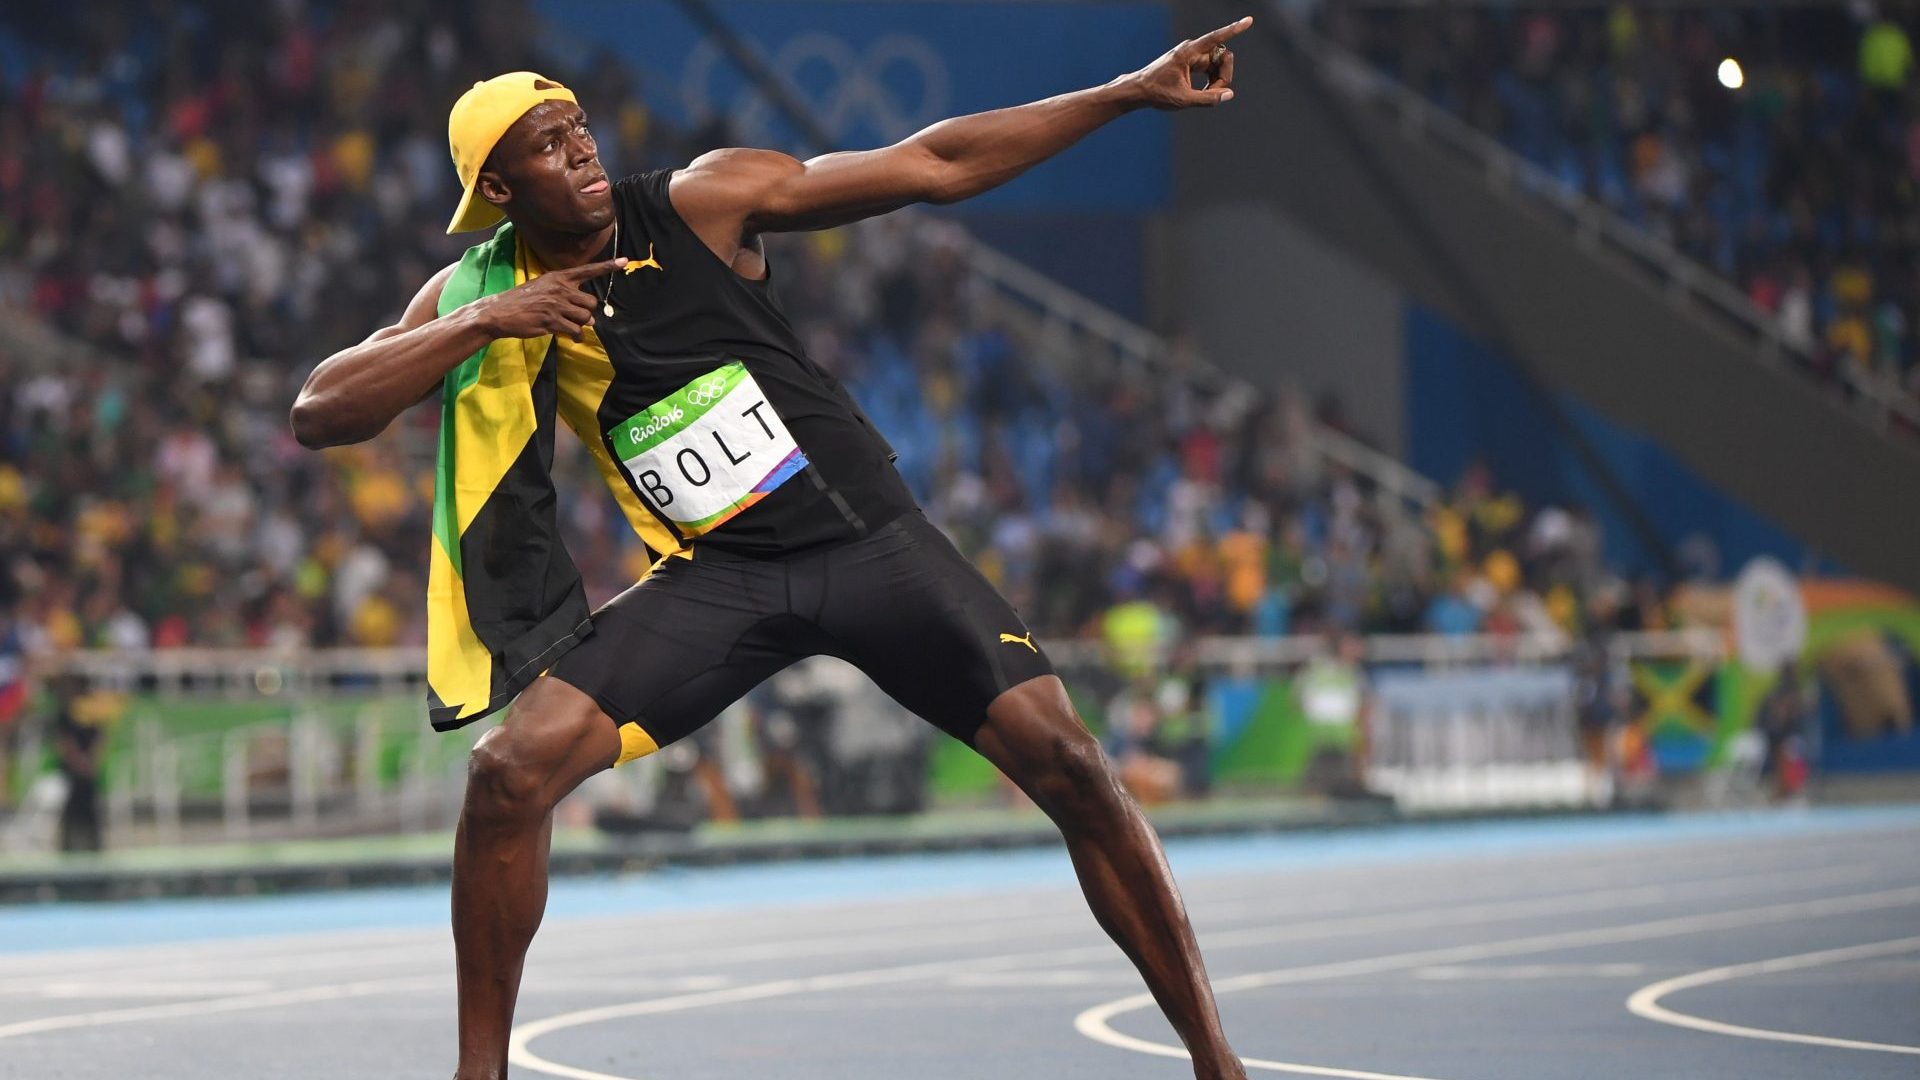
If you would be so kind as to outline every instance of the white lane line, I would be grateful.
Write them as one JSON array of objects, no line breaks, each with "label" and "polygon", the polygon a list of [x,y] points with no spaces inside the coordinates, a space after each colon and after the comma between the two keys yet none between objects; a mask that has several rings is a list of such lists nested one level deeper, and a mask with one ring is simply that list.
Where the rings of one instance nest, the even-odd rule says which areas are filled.
[{"label": "white lane line", "polygon": [[235,958],[330,952],[350,948],[389,948],[415,942],[423,931],[408,929],[376,933],[331,931],[217,938],[178,943],[58,949],[0,956],[0,978],[11,981],[38,974],[120,973],[133,968],[164,968],[201,959],[214,946]]},{"label": "white lane line", "polygon": [[[1358,862],[1308,868],[1318,882],[1346,888],[1347,878],[1360,877],[1359,885],[1371,890],[1394,889],[1393,879],[1414,878],[1423,896],[1436,878],[1442,882],[1473,881],[1523,868],[1520,883],[1535,880],[1571,884],[1590,878],[1606,884],[1628,876],[1641,883],[1657,883],[1676,872],[1695,874],[1703,871],[1752,873],[1771,865],[1777,872],[1782,859],[1818,871],[1878,857],[1884,867],[1885,837],[1868,835],[1843,839],[1830,836],[1806,837],[1808,844],[1794,844],[1791,836],[1757,837],[1764,843],[1738,847],[1746,838],[1695,842],[1581,846],[1559,850],[1491,850],[1438,858],[1415,856],[1396,862]],[[1271,878],[1292,876],[1300,868],[1280,866],[1257,871],[1220,870],[1197,876],[1189,892],[1202,897],[1209,887],[1246,883],[1253,889],[1271,889]]]},{"label": "white lane line", "polygon": [[385,979],[326,985],[260,994],[246,994],[215,999],[97,1011],[48,1017],[0,1026],[0,1040],[58,1031],[140,1021],[173,1019],[342,999],[409,989],[429,989],[444,986],[445,977],[432,976],[407,979]]},{"label": "white lane line", "polygon": [[1592,964],[1480,965],[1444,965],[1420,968],[1411,973],[1413,978],[1432,981],[1574,979],[1605,977],[1631,977],[1645,974],[1647,965],[1640,963],[1597,963]]},{"label": "white lane line", "polygon": [[972,972],[950,976],[946,982],[947,986],[971,988],[1012,988],[1067,987],[1113,985],[1138,985],[1141,979],[1132,968],[1105,970],[1063,968],[1048,970],[997,972]]},{"label": "white lane line", "polygon": [[[45,985],[33,972],[67,982],[96,975],[120,980],[149,971],[161,981],[187,966],[204,977],[229,968],[235,978],[312,974],[344,968],[357,974],[421,962],[450,964],[450,946],[443,929],[327,931],[108,949],[78,949],[0,956],[0,994],[38,994]],[[877,928],[922,928],[987,923],[1010,927],[1056,917],[1085,923],[1085,910],[1071,884],[1063,883],[1058,890],[1071,911],[1055,914],[1046,900],[1019,902],[1019,910],[1009,910],[1009,899],[1045,890],[982,890],[937,898],[964,909],[977,900],[983,913],[926,918],[927,899],[858,902],[862,942]],[[1208,884],[1219,887],[1245,874],[1202,874],[1188,900],[1192,916],[1201,924],[1244,916],[1311,915],[1350,908],[1352,895],[1377,896],[1379,889],[1315,893],[1311,906],[1283,896],[1258,901],[1238,899],[1235,887],[1216,904],[1201,899]],[[609,974],[690,960],[703,967],[723,958],[744,961],[831,954],[834,940],[814,933],[792,941],[679,950],[650,956],[636,950],[604,970]],[[532,961],[537,967],[606,954],[605,939],[634,919],[630,914],[577,917],[555,925],[536,944]],[[1521,879],[1521,890],[1540,880],[1564,887],[1617,878],[1621,870],[1610,863],[1632,859],[1631,870],[1669,869],[1668,849],[1595,852],[1581,866]],[[808,902],[788,907],[671,912],[681,942],[707,934],[733,936],[729,924],[744,914],[759,913],[803,924],[817,904]],[[1685,866],[1690,870],[1751,865],[1744,854],[1717,849],[1686,853]],[[1464,862],[1468,866],[1549,863],[1552,853],[1477,856]],[[1393,866],[1328,867],[1328,874],[1376,877]],[[1811,867],[1815,873],[1870,867],[1837,861]],[[1445,897],[1455,902],[1489,895],[1479,890]],[[793,935],[803,931],[764,923],[761,928]],[[603,970],[590,964],[575,973],[598,974]],[[591,936],[592,944],[577,944],[575,937]],[[1734,878],[1767,877],[1749,872]],[[1595,867],[1595,857],[1610,864]]]},{"label": "white lane line", "polygon": [[1669,1009],[1659,1003],[1662,998],[1681,990],[1754,976],[1877,957],[1920,951],[1920,936],[1833,949],[1709,969],[1653,983],[1634,992],[1625,1003],[1631,1014],[1653,1021],[1710,1033],[1762,1040],[1920,1056],[1920,1046],[1854,1040],[1724,1023]]},{"label": "white lane line", "polygon": [[[445,957],[445,928],[425,929],[363,929],[209,939],[195,942],[0,954],[0,984],[36,989],[35,973],[70,979],[92,972],[118,979],[139,969],[171,974],[184,963],[202,971],[209,963],[271,964],[275,970],[311,970],[286,963],[305,957],[355,957],[346,966]],[[1745,851],[1665,844],[1581,852],[1579,865],[1554,872],[1546,867],[1556,859],[1555,852],[1482,853],[1447,861],[1465,868],[1467,878],[1476,878],[1475,869],[1519,863],[1543,867],[1540,875],[1523,879],[1517,888],[1528,889],[1536,879],[1564,886],[1617,879],[1623,870],[1735,868],[1753,863]],[[850,909],[864,912],[857,921],[863,930],[995,920],[1011,921],[1027,915],[1042,916],[1050,904],[1026,902],[1019,912],[1008,911],[1008,900],[1023,894],[1044,894],[1050,886],[944,894],[934,899],[965,909],[972,900],[993,915],[925,918],[927,897],[856,902]],[[1279,903],[1239,899],[1237,883],[1257,876],[1229,870],[1196,875],[1187,893],[1195,917],[1222,918],[1244,914],[1313,913],[1281,898]],[[817,928],[809,920],[817,906],[836,913],[849,908],[829,901],[807,901],[778,907],[749,906],[713,911],[669,911],[682,941],[705,933],[734,937],[740,916],[756,914],[794,922],[797,927]],[[618,932],[635,917],[626,913],[571,917],[551,927],[541,942],[558,944],[562,951],[536,946],[536,961],[604,953],[604,935]],[[1339,878],[1357,874],[1371,881],[1383,875],[1430,871],[1431,862],[1320,867],[1322,873]],[[1076,914],[1085,914],[1077,891],[1069,881],[1056,889]],[[595,943],[580,951],[569,947],[571,935],[590,934]],[[1810,868],[1817,871],[1856,864],[1837,859]],[[1838,849],[1827,836],[1818,850],[1831,856]],[[1228,891],[1221,904],[1208,904],[1209,893]],[[1447,900],[1474,899],[1486,892],[1450,895]],[[627,961],[653,962],[653,958],[635,952]],[[250,965],[243,974],[254,974],[261,968]],[[1378,887],[1355,891],[1376,894]]]},{"label": "white lane line", "polygon": [[[317,940],[311,948],[295,948],[284,952],[229,947],[221,941],[171,954],[119,963],[60,965],[38,977],[21,974],[0,977],[0,992],[37,992],[47,977],[68,981],[81,977],[123,978],[142,973],[171,974],[187,966],[204,975],[224,968],[239,976],[317,973],[343,969],[355,971],[428,963],[451,966],[453,955],[451,938],[443,927],[378,947],[338,947]],[[929,929],[978,926],[1003,936],[1013,927],[1049,934],[1033,925],[1044,921],[1092,923],[1083,906],[1053,915],[1033,914],[1031,908],[997,912],[984,910],[938,918],[927,918],[923,908],[915,920],[882,920],[845,935],[804,934],[801,923],[768,942],[678,948],[660,953],[624,952],[616,963],[619,971],[681,963],[702,965],[834,954],[848,943],[878,941],[885,947],[925,940]],[[617,936],[619,928],[593,933],[587,942],[577,923],[553,927],[562,932],[537,939],[530,960],[535,967],[608,956],[608,937]],[[882,940],[874,931],[898,927],[898,933]]]},{"label": "white lane line", "polygon": [[[1670,884],[1638,886],[1532,898],[1399,911],[1203,934],[1205,947],[1266,945],[1298,940],[1312,940],[1333,934],[1468,925],[1508,919],[1605,911],[1626,905],[1666,903],[1677,899],[1701,900],[1728,894],[1739,897],[1746,884],[1756,879],[1779,883],[1778,872]],[[1844,868],[1826,874],[1794,875],[1794,886],[1841,883],[1862,878],[1861,868]]]},{"label": "white lane line", "polygon": [[[45,1018],[0,1027],[0,1040],[33,1034],[147,1020],[162,1020],[376,994],[381,992],[444,987],[452,981],[449,973],[364,980],[281,991],[273,993],[241,995],[174,1004],[86,1012]],[[889,948],[927,942],[925,930],[912,935],[847,935],[840,939],[817,939],[805,947],[783,948],[780,942],[731,950],[694,950],[665,954],[665,958],[676,960],[715,959],[717,954],[731,954],[726,958],[738,960],[779,958],[789,955],[858,951],[874,939]],[[1113,947],[1103,944],[1047,954],[1022,953],[981,958],[978,963],[1017,962],[1050,955],[1068,959],[1110,959]],[[989,941],[1006,939],[1013,928],[1026,929],[1017,921],[1006,926],[985,927],[994,933],[968,935],[969,940]],[[541,980],[530,978],[530,989],[541,989]],[[274,967],[284,966],[291,958],[279,958]],[[957,940],[950,934],[940,941],[941,945]],[[1077,917],[1091,926],[1090,918],[1082,912]],[[438,955],[446,956],[447,945],[440,945]],[[339,966],[330,962],[321,967]]]},{"label": "white lane line", "polygon": [[[352,930],[215,938],[177,943],[0,954],[0,985],[29,984],[35,974],[68,978],[88,971],[117,977],[136,970],[175,971],[183,963],[198,967],[214,961],[253,965],[326,958],[330,967],[386,963],[398,958],[436,960],[433,951],[450,957],[450,943],[444,923],[439,926],[389,930]],[[818,926],[811,909],[829,902],[802,901],[781,909],[747,905],[710,911],[682,910],[644,913],[649,927],[668,917],[676,927],[675,940],[683,944],[700,939],[703,934],[717,940],[737,941],[740,918],[760,916],[755,925],[782,939]],[[853,920],[863,931],[892,927],[909,928],[1021,917],[1038,909],[1038,905],[1016,899],[1019,908],[1009,911],[1007,899],[980,902],[977,913],[930,920],[925,897],[910,901],[865,901],[850,905],[852,910],[875,909]],[[605,936],[633,923],[635,914],[570,916],[541,939],[550,960],[555,956],[598,956],[606,953]],[[957,893],[939,898],[966,901],[972,893]],[[0,908],[0,925],[4,925],[5,908]],[[572,942],[582,936],[590,943]]]},{"label": "white lane line", "polygon": [[[172,973],[187,965],[203,974],[230,967],[236,975],[310,974],[343,969],[357,971],[427,962],[452,968],[453,944],[445,928],[430,931],[410,931],[409,937],[380,948],[341,948],[316,940],[311,948],[292,948],[282,955],[275,952],[225,949],[226,942],[212,942],[173,955],[105,966],[115,978],[148,971]],[[981,925],[1003,932],[1009,924],[1025,925],[1039,919],[1023,919],[1021,912],[963,914],[941,919],[927,919],[923,906],[916,920],[883,920],[843,937],[813,935],[797,942],[790,936],[766,943],[679,949],[658,954],[624,953],[617,970],[628,971],[636,965],[659,965],[690,962],[701,966],[732,961],[752,961],[836,952],[844,942],[863,942],[874,939],[874,930],[898,925],[903,930],[887,944],[924,940],[929,927]],[[537,940],[530,960],[534,965],[551,965],[581,958],[599,958],[608,955],[607,933],[595,933],[591,942],[573,940],[583,935],[579,924],[566,924],[561,933]],[[0,978],[0,994],[14,991],[35,992],[44,984],[37,978],[19,975]],[[73,968],[62,966],[49,974],[66,980],[93,971],[90,965]],[[1083,908],[1071,915],[1091,924]]]},{"label": "white lane line", "polygon": [[97,980],[90,981],[56,981],[25,988],[0,988],[0,993],[9,996],[79,999],[212,997],[217,996],[267,992],[275,987],[267,980],[106,981]]},{"label": "white lane line", "polygon": [[[1493,902],[1439,910],[1427,909],[1300,922],[1281,929],[1257,928],[1206,935],[1213,944],[1268,943],[1334,934],[1432,926],[1444,923],[1459,925],[1530,915],[1558,914],[1635,902],[1658,902],[1684,896],[1703,899],[1759,877],[1778,882],[1778,874],[1749,874],[1667,886],[1645,886],[1516,902]],[[445,986],[451,980],[444,974],[366,980],[170,1004],[62,1015],[0,1027],[0,1040],[32,1034],[146,1020],[163,1020]],[[1104,941],[1096,945],[1043,952],[1026,952],[944,962],[927,971],[934,975],[968,969],[954,965],[1010,966],[1112,959],[1113,945]],[[713,991],[693,998],[723,997],[700,1001],[697,1007],[782,994],[845,988],[839,980],[870,973],[855,972]],[[1884,866],[1840,867],[1826,873],[1794,875],[1796,887],[1854,877]],[[908,969],[889,968],[878,971],[921,970],[928,965],[910,965]],[[587,1018],[559,1026],[594,1022]],[[552,1020],[565,1020],[582,1014],[569,1014]],[[781,988],[769,994],[768,985]]]},{"label": "white lane line", "polygon": [[[96,1011],[45,1018],[24,1025],[0,1026],[0,1040],[22,1035],[152,1019],[177,1019],[197,1013],[196,1004],[209,1013],[301,1003],[301,998],[286,999],[283,994],[309,992],[321,995],[313,1000],[327,1000],[333,995],[356,997],[380,992],[381,985],[397,990],[412,987],[425,979],[432,986],[446,983],[451,977],[436,975],[367,979],[270,994],[237,995],[175,1005]],[[742,962],[858,952],[925,944],[930,940],[924,929],[910,934],[854,934],[796,942],[774,942],[727,949],[693,949],[657,955],[645,962]],[[938,939],[941,945],[1000,941],[1035,928],[1018,920],[980,927],[965,935],[945,934]],[[1103,944],[1054,955],[1092,959],[1110,959],[1112,947]],[[364,954],[326,956],[310,968],[294,968],[297,972],[336,968]],[[269,958],[248,970],[283,971],[293,967],[294,957]],[[1397,925],[1412,916],[1416,923],[1432,918],[1430,911],[1390,915],[1389,925]],[[1351,920],[1325,920],[1294,925],[1338,932],[1326,922],[1338,923]],[[536,957],[537,970],[553,970],[552,956]],[[441,943],[430,950],[440,959],[448,956],[450,943]],[[395,949],[393,953],[410,958],[423,950]],[[576,968],[566,974],[591,977],[595,972]],[[544,989],[540,978],[532,977],[528,990]],[[1079,911],[1074,918],[1091,926],[1090,917]],[[1380,924],[1370,920],[1361,928],[1373,928]],[[24,988],[37,989],[46,984],[34,983]]]},{"label": "white lane line", "polygon": [[[119,979],[138,973],[172,974],[186,965],[201,973],[231,967],[236,975],[314,974],[331,970],[394,967],[422,962],[452,965],[452,944],[444,929],[397,931],[390,942],[362,946],[357,935],[228,939],[186,945],[144,946],[122,951],[80,950],[34,955],[14,973],[0,972],[0,993],[39,993],[47,976],[67,981],[94,974]],[[898,916],[861,921],[858,932],[831,936],[809,933],[804,912],[789,915],[793,926],[779,928],[779,936],[766,942],[679,948],[659,953],[622,953],[615,970],[681,963],[705,965],[835,954],[846,948],[889,948],[926,940],[928,930],[978,926],[989,938],[1022,931],[1045,936],[1059,931],[1035,925],[1050,921],[1094,925],[1075,892],[1071,909],[1050,913],[1032,902],[994,908],[983,900],[978,909],[929,917],[924,902]],[[607,938],[635,918],[624,916],[568,920],[537,940],[530,961],[537,966],[607,956]],[[1276,905],[1224,904],[1207,913],[1213,918],[1275,913]],[[1317,897],[1322,905],[1345,903],[1347,894]],[[721,925],[710,932],[716,937],[738,937]],[[873,931],[897,928],[898,934],[883,939]],[[745,908],[725,913],[736,917],[753,913]],[[48,969],[38,977],[26,973],[36,966]],[[591,924],[618,920],[601,931]],[[1311,914],[1315,909],[1287,908],[1296,913]],[[677,926],[682,914],[670,913]],[[689,936],[675,932],[677,942]]]},{"label": "white lane line", "polygon": [[[1529,936],[1479,944],[1407,952],[1254,973],[1218,981],[1213,985],[1216,996],[1263,987],[1374,974],[1441,963],[1457,963],[1588,946],[1650,940],[1699,931],[1727,929],[1816,916],[1920,904],[1920,887],[1908,887],[1856,895],[1604,927]],[[1073,1027],[1085,1037],[1106,1045],[1155,1056],[1189,1058],[1185,1048],[1122,1034],[1110,1025],[1115,1017],[1154,1005],[1151,994],[1141,993],[1094,1006],[1076,1016]],[[1303,1075],[1342,1077],[1358,1080],[1432,1080],[1428,1078],[1366,1072],[1253,1058],[1241,1059],[1249,1068]]]},{"label": "white lane line", "polygon": [[636,993],[711,990],[734,985],[736,979],[720,975],[695,975],[675,977],[612,976],[582,977],[562,973],[544,976],[533,973],[523,979],[522,994],[567,992]]},{"label": "white lane line", "polygon": [[[1654,904],[1737,895],[1756,880],[1776,885],[1780,880],[1777,871],[1657,885],[1635,886],[1524,899],[1426,907],[1294,921],[1278,927],[1268,925],[1202,932],[1206,947],[1263,945],[1349,934],[1468,925],[1530,917],[1570,914],[1640,904]],[[840,955],[933,943],[942,946],[1002,941],[1036,932],[1033,926],[1012,924],[1004,927],[989,927],[962,935],[942,932],[935,940],[923,932],[906,938],[897,935],[746,946],[736,950],[691,950],[683,954],[667,954],[671,959],[737,961],[752,959],[787,959],[821,954]],[[1802,888],[1854,882],[1885,870],[1880,863],[1795,875],[1791,884]],[[1074,956],[1083,954],[1109,960],[1113,955],[1106,945],[1033,955]],[[1316,914],[1315,910],[1269,909],[1262,914],[1291,917]],[[1092,930],[1090,917],[1083,910],[1073,918]],[[574,974],[594,974],[594,969],[575,969]]]},{"label": "white lane line", "polygon": [[[1077,896],[1073,909],[1052,915],[1029,917],[940,919],[898,934],[811,935],[797,939],[609,957],[604,963],[572,966],[571,973],[590,976],[625,974],[639,966],[655,971],[666,965],[686,963],[701,967],[735,963],[847,955],[937,943],[943,945],[1001,941],[1026,936],[1057,937],[1064,930],[1093,929],[1094,922]],[[1473,920],[1480,911],[1522,916],[1547,903],[1549,913],[1563,913],[1567,896],[1581,896],[1583,904],[1604,906],[1641,901],[1656,902],[1673,899],[1677,888],[1690,893],[1697,888],[1713,893],[1735,892],[1750,882],[1779,883],[1779,872],[1773,871],[1703,878],[1687,882],[1561,894],[1520,901],[1501,901],[1426,906],[1413,912],[1424,922],[1440,911],[1466,913]],[[1191,913],[1208,941],[1217,937],[1208,927],[1221,920],[1244,915],[1297,918],[1351,910],[1356,893],[1338,892],[1316,896],[1312,905],[1246,902],[1195,908]],[[1884,861],[1811,870],[1794,876],[1793,885],[1810,887],[1884,876]],[[1222,944],[1255,944],[1269,942],[1276,931],[1265,926],[1249,930],[1227,931],[1217,936]],[[537,970],[574,954],[572,949],[557,951],[536,946],[528,962]],[[1383,920],[1388,928],[1396,927],[1411,913],[1404,908],[1362,916],[1341,916],[1342,922],[1356,918]],[[1298,931],[1290,928],[1279,933],[1293,937]],[[608,953],[603,942],[594,955]],[[1381,925],[1361,923],[1357,930]],[[955,928],[973,925],[963,932]]]},{"label": "white lane line", "polygon": [[[922,920],[890,933],[875,933],[893,921],[844,935],[815,935],[749,944],[683,948],[652,954],[634,953],[600,965],[569,962],[604,957],[610,952],[605,939],[594,943],[538,940],[528,961],[536,969],[562,967],[576,975],[624,974],[639,966],[654,970],[679,965],[704,967],[898,949],[928,942],[930,929],[941,931],[941,944],[997,941],[1020,936],[1057,936],[1065,928],[1094,926],[1083,906],[1059,914],[1022,917],[1018,912],[977,914]],[[300,976],[343,970],[356,972],[429,963],[452,969],[453,951],[451,939],[443,936],[438,940],[373,949],[296,952],[281,956],[226,957],[215,955],[128,966],[118,973],[123,976],[150,970],[174,973],[186,964],[203,974],[229,968],[235,975]],[[36,978],[0,979],[0,993],[40,993],[47,984]],[[1210,913],[1213,917],[1239,915],[1239,906]],[[1259,908],[1258,915],[1275,914],[1272,904]],[[1286,909],[1292,914],[1313,914],[1317,909]],[[1338,907],[1343,896],[1319,898]],[[1863,865],[1852,869],[1862,873],[1883,867]],[[73,982],[73,973],[63,972],[63,982]]]},{"label": "white lane line", "polygon": [[[534,1040],[556,1031],[608,1021],[801,994],[869,987],[966,972],[1016,966],[1031,962],[1037,954],[1021,953],[878,968],[766,982],[710,992],[671,996],[571,1012],[515,1027],[510,1040],[509,1061],[513,1065],[573,1080],[632,1080],[628,1078],[549,1061],[529,1048]],[[1094,948],[1070,950],[1075,953],[1094,952]],[[1112,947],[1103,945],[1096,950],[1105,954]]]},{"label": "white lane line", "polygon": [[[777,980],[702,994],[688,994],[569,1012],[519,1026],[511,1036],[509,1059],[512,1064],[569,1080],[636,1080],[548,1060],[532,1050],[534,1040],[558,1031],[620,1019],[780,997],[906,981],[925,977],[1067,962],[1111,955],[1111,944],[1097,946],[870,969],[813,977]],[[1806,914],[1920,902],[1920,885],[1859,896],[1787,904],[1578,932],[1544,935],[1491,944],[1421,951],[1231,979],[1215,984],[1216,994],[1267,984],[1256,980],[1292,981],[1536,951],[1567,944],[1656,937],[1706,927],[1802,917]],[[1105,1019],[1153,1002],[1149,993],[1110,1002],[1111,1010],[1091,1021],[1106,1005],[1080,1014],[1075,1027],[1098,1041],[1164,1056],[1186,1057],[1185,1049],[1133,1039],[1105,1027]],[[1383,929],[1382,920],[1373,915],[1246,932],[1271,941],[1294,935],[1317,936],[1340,930]],[[1317,1076],[1343,1077],[1349,1080],[1433,1080],[1426,1078],[1246,1059],[1250,1066]],[[1434,912],[1408,912],[1398,916],[1401,927],[1434,926]],[[1511,918],[1513,903],[1475,905],[1483,918]],[[1619,896],[1592,895],[1572,898],[1589,907],[1596,897],[1617,905]],[[1089,1030],[1089,1021],[1105,1031],[1104,1037]],[[1235,935],[1213,935],[1210,945]],[[1612,892],[1640,894],[1649,890],[1642,888]]]}]

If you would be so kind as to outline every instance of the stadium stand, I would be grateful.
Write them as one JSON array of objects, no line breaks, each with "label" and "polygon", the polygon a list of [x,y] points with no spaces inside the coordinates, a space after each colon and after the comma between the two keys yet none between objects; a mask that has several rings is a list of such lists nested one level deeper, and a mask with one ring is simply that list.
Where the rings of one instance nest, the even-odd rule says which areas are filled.
[{"label": "stadium stand", "polygon": [[[1,87],[10,124],[0,135],[0,268],[7,298],[109,358],[104,368],[55,370],[9,355],[0,497],[25,632],[34,650],[87,646],[420,644],[422,555],[434,415],[419,409],[380,441],[315,457],[298,451],[284,425],[285,402],[315,359],[390,317],[415,286],[463,246],[440,231],[454,189],[442,147],[440,106],[474,70],[531,66],[524,10],[510,3],[431,25],[402,7],[344,2],[177,20],[159,37],[134,33],[136,4],[113,5]],[[787,304],[818,359],[845,378],[901,452],[901,464],[921,500],[1048,635],[1094,630],[1117,604],[1146,602],[1195,632],[1246,633],[1576,628],[1580,598],[1605,580],[1593,522],[1579,509],[1523,508],[1478,471],[1438,506],[1412,508],[1310,452],[1304,401],[1089,361],[1071,343],[1014,326],[981,301],[948,227],[923,218],[784,240],[774,253]],[[725,133],[665,131],[640,106],[631,73],[604,59],[566,77],[594,104],[605,156],[620,170],[686,159]],[[582,455],[565,463],[569,540],[598,600],[631,582],[648,558],[607,505]],[[1653,625],[1652,605],[1614,605]]]},{"label": "stadium stand", "polygon": [[1916,284],[1912,269],[1920,212],[1920,116],[1914,108],[1911,40],[1917,14],[1911,6],[1795,5],[1656,7],[1616,4],[1561,10],[1493,6],[1327,5],[1323,21],[1329,35],[1549,173],[1730,280],[1775,321],[1787,345],[1811,356],[1822,375],[1866,380],[1920,399],[1920,364],[1915,350]]}]

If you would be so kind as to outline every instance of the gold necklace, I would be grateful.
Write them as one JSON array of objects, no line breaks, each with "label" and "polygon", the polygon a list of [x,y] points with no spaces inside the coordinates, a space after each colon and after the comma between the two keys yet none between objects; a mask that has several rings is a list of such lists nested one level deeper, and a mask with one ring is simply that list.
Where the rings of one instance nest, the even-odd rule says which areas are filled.
[{"label": "gold necklace", "polygon": [[[616,278],[617,270],[609,273],[602,310],[606,317],[611,318],[615,315],[615,310],[611,300],[611,294]],[[617,215],[615,218],[613,235],[613,258],[618,259],[618,244],[619,236]]]}]

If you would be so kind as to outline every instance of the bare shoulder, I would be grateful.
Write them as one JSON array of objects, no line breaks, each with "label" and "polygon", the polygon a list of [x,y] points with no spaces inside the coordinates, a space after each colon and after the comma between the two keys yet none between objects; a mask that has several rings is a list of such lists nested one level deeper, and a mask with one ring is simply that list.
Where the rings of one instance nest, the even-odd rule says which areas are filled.
[{"label": "bare shoulder", "polygon": [[[726,148],[705,153],[671,176],[667,193],[673,209],[718,258],[730,265],[735,263],[753,230],[749,219],[765,205],[769,196],[782,182],[806,169],[804,164],[785,153],[747,148]],[[735,267],[749,277],[763,277],[764,266]]]},{"label": "bare shoulder", "polygon": [[749,148],[724,148],[711,151],[696,158],[670,177],[668,192],[676,211],[686,218],[690,209],[698,214],[726,209],[744,210],[750,198],[770,185],[805,169],[804,164],[789,155],[775,151]]},{"label": "bare shoulder", "polygon": [[805,166],[797,159],[783,152],[754,148],[737,147],[715,149],[697,157],[672,177],[675,186],[687,180],[696,184],[719,179],[736,179],[786,175]]}]

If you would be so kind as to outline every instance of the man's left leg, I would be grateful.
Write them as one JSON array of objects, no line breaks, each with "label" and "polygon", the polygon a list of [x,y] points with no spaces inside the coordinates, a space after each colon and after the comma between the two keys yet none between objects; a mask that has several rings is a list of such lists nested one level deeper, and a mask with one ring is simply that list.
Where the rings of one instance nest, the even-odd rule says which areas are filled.
[{"label": "man's left leg", "polygon": [[823,577],[796,578],[796,596],[818,589],[821,624],[848,658],[905,707],[973,746],[1026,792],[1060,827],[1094,916],[1137,967],[1192,1055],[1198,1080],[1244,1080],[1244,1068],[1226,1043],[1198,948],[1156,835],[1077,715],[1049,662],[1011,606],[924,516],[914,512],[828,555]]},{"label": "man's left leg", "polygon": [[1198,945],[1157,836],[1072,707],[1060,679],[1048,674],[1021,683],[994,699],[974,745],[1037,803],[1060,828],[1093,916],[1139,969],[1154,997],[1191,1053],[1199,1080],[1242,1080],[1246,1074],[1223,1033]]}]

